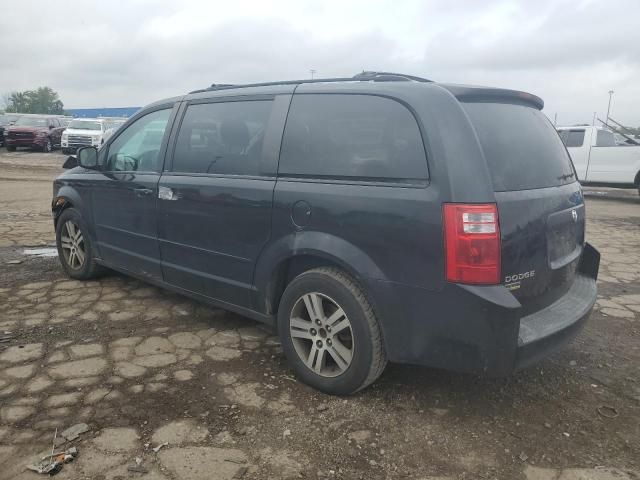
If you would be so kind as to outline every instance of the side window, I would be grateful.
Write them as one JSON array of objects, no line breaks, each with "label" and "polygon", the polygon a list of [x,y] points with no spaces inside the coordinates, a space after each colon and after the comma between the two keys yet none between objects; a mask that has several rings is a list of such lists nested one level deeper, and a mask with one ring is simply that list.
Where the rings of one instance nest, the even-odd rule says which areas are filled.
[{"label": "side window", "polygon": [[260,175],[260,162],[262,155],[263,141],[273,102],[269,100],[258,100],[254,101],[240,101],[189,105],[181,124],[175,148],[172,171],[177,172],[240,175]]},{"label": "side window", "polygon": [[615,139],[613,133],[609,131],[605,130],[598,130],[597,133],[596,146],[601,147],[606,147],[615,146]]},{"label": "side window", "polygon": [[279,164],[279,175],[286,175],[338,178],[383,179],[427,179],[427,167],[424,146],[416,120],[409,110],[401,104],[391,99],[367,95],[322,94],[300,94],[294,96],[286,124]]},{"label": "side window", "polygon": [[574,148],[583,146],[585,134],[585,130],[569,130],[567,134],[566,140],[563,139],[567,148]]},{"label": "side window", "polygon": [[109,147],[106,165],[106,170],[119,172],[130,171],[157,171],[160,149],[170,115],[172,109],[166,109],[153,112],[138,119],[119,135]]}]

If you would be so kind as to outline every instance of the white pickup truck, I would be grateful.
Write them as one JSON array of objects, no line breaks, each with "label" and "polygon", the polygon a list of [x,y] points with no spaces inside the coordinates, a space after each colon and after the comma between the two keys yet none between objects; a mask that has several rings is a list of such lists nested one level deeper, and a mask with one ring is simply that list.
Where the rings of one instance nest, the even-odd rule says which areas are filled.
[{"label": "white pickup truck", "polygon": [[577,173],[579,181],[584,184],[591,184],[627,188],[638,188],[640,193],[640,145],[616,145],[613,132],[603,127],[587,126],[575,126],[573,127],[558,127],[557,130],[571,157]]}]

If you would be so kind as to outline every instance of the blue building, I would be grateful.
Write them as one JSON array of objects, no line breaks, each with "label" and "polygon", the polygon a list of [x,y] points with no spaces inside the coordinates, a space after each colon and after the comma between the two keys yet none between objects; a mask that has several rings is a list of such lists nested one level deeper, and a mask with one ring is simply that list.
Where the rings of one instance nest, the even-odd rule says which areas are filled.
[{"label": "blue building", "polygon": [[67,113],[75,118],[88,118],[111,117],[118,117],[127,118],[131,116],[142,107],[117,107],[115,108],[92,108],[70,109],[64,109]]}]

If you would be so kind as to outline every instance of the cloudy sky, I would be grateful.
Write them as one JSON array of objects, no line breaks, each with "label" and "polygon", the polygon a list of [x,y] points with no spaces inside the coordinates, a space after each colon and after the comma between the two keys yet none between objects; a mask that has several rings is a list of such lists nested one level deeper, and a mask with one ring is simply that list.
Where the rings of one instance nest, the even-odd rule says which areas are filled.
[{"label": "cloudy sky", "polygon": [[140,106],[163,97],[178,95],[214,83],[238,83],[309,77],[311,68],[320,76],[350,76],[364,69],[406,72],[440,81],[507,87],[536,93],[546,101],[545,113],[560,123],[590,122],[594,111],[605,117],[609,90],[614,89],[611,117],[631,126],[640,126],[640,0],[540,0],[502,1],[480,0],[355,0],[231,1],[146,0],[110,1],[66,0],[62,2],[23,0],[3,9],[0,18],[0,42],[3,52],[0,68],[0,94],[47,85],[58,91],[66,107]]}]

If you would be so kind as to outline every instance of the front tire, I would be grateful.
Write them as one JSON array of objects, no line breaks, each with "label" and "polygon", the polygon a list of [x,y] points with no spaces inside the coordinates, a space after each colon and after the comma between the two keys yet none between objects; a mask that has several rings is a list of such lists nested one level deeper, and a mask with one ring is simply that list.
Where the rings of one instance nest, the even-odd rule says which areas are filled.
[{"label": "front tire", "polygon": [[387,363],[380,327],[372,307],[364,293],[353,279],[338,269],[324,267],[308,271],[295,278],[287,287],[281,299],[278,312],[278,329],[284,352],[299,379],[305,383],[325,393],[337,395],[350,395],[366,387],[380,376]]},{"label": "front tire", "polygon": [[92,279],[101,273],[101,267],[95,263],[95,256],[91,242],[88,233],[88,229],[79,212],[73,208],[67,208],[62,213],[58,219],[56,226],[56,243],[60,262],[67,275],[75,279],[82,280]]}]

